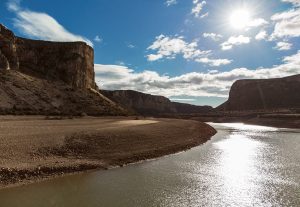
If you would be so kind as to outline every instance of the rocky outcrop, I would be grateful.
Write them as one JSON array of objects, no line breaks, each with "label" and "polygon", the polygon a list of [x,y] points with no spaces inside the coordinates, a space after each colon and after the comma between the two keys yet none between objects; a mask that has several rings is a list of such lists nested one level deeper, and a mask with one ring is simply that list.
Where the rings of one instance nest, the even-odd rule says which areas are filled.
[{"label": "rocky outcrop", "polygon": [[0,114],[26,114],[65,115],[127,115],[127,111],[100,94],[94,79],[94,53],[92,48],[85,43],[81,42],[69,42],[67,43],[32,40],[16,37],[9,29],[0,24]]},{"label": "rocky outcrop", "polygon": [[104,97],[98,92],[92,89],[75,89],[62,81],[51,81],[33,76],[14,70],[10,70],[6,71],[0,71],[0,114],[5,115],[9,114],[16,115],[58,115],[56,116],[65,115],[91,115],[95,116],[108,115],[127,115],[127,111],[123,109],[116,104]]},{"label": "rocky outcrop", "polygon": [[290,77],[270,79],[248,80],[239,80],[234,83],[231,88],[228,101],[216,108],[219,110],[226,111],[234,111],[257,110],[274,110],[291,109],[300,108],[300,75],[290,76]]},{"label": "rocky outcrop", "polygon": [[78,88],[82,89],[89,88],[96,88],[94,70],[94,53],[92,48],[83,42],[69,42],[67,43],[32,40],[16,37],[12,32],[2,25],[0,23],[0,69],[12,69],[21,71],[21,72],[50,80],[54,80],[62,81],[74,88]]},{"label": "rocky outcrop", "polygon": [[18,61],[16,45],[16,39],[17,39],[13,33],[4,26],[0,24],[0,69],[8,70],[9,69],[17,69],[19,68]]},{"label": "rocky outcrop", "polygon": [[162,96],[156,96],[135,91],[129,90],[105,91],[103,90],[100,92],[110,99],[119,104],[123,107],[129,110],[138,114],[145,115],[160,116],[167,115],[199,113],[204,113],[209,112],[213,110],[213,108],[209,106],[198,106],[187,104],[172,102],[167,98]]}]

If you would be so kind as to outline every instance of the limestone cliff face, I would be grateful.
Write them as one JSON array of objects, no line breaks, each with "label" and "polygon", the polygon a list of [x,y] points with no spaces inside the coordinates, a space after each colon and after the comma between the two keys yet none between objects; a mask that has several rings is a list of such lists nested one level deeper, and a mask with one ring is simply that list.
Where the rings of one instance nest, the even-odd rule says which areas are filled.
[{"label": "limestone cliff face", "polygon": [[44,78],[48,80],[60,80],[73,87],[82,89],[87,88],[97,88],[94,80],[95,76],[94,71],[94,53],[92,48],[85,43],[81,42],[70,42],[66,43],[32,40],[17,37],[9,30],[7,28],[0,24],[0,68],[5,69],[11,69],[18,70],[22,72]]},{"label": "limestone cliff face", "polygon": [[204,113],[209,112],[213,110],[213,108],[209,106],[198,106],[187,104],[172,102],[167,98],[162,96],[156,96],[135,91],[129,90],[118,90],[116,91],[101,91],[104,95],[120,105],[125,108],[133,112],[143,115],[151,115],[156,116],[170,114],[183,114],[200,113]]},{"label": "limestone cliff face", "polygon": [[300,108],[300,75],[290,76],[290,77],[270,79],[252,80],[239,80],[234,83],[231,88],[228,101],[218,107],[219,110],[232,111],[255,110],[272,110],[283,109]]}]

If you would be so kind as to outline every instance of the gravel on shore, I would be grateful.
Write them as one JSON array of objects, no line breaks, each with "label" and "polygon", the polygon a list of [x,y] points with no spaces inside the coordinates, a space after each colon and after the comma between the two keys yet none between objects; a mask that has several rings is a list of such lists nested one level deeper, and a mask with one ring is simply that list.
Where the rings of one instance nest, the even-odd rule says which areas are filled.
[{"label": "gravel on shore", "polygon": [[186,150],[199,145],[210,139],[217,132],[212,127],[204,123],[192,120],[139,118],[133,117],[109,117],[99,118],[89,117],[74,119],[46,119],[41,116],[0,116],[0,188],[30,183],[63,175],[90,170],[101,169],[106,169],[117,166],[123,166],[127,164],[154,158]]}]

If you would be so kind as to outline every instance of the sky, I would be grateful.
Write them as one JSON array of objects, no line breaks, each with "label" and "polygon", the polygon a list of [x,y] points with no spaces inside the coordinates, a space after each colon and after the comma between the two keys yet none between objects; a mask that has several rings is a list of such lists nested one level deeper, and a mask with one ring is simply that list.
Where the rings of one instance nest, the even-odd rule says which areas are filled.
[{"label": "sky", "polygon": [[96,81],[100,89],[115,90],[121,90],[130,89],[152,94],[165,96],[175,101],[199,105],[208,105],[217,106],[227,100],[231,84],[238,79],[274,78],[283,77],[300,73],[300,0],[141,0],[74,0],[70,1],[52,0],[0,0],[0,22],[6,26],[19,36],[35,39],[55,41],[83,41],[94,48]]}]

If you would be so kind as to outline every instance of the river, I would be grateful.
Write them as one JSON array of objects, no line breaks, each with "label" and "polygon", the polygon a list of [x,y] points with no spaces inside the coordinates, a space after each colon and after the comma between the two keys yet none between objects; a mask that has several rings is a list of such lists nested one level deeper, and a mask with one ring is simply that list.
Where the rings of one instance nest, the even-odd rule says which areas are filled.
[{"label": "river", "polygon": [[188,151],[145,162],[111,170],[86,173],[64,177],[30,185],[8,189],[0,190],[0,206],[15,207],[13,206],[28,207],[58,206],[65,207],[81,206],[96,207],[133,207],[137,206],[150,207],[156,207],[160,206],[169,207],[186,206],[190,207],[207,206],[300,206],[300,130],[294,129],[281,129],[268,127],[239,124],[210,124],[219,131],[211,140],[204,144]]}]

